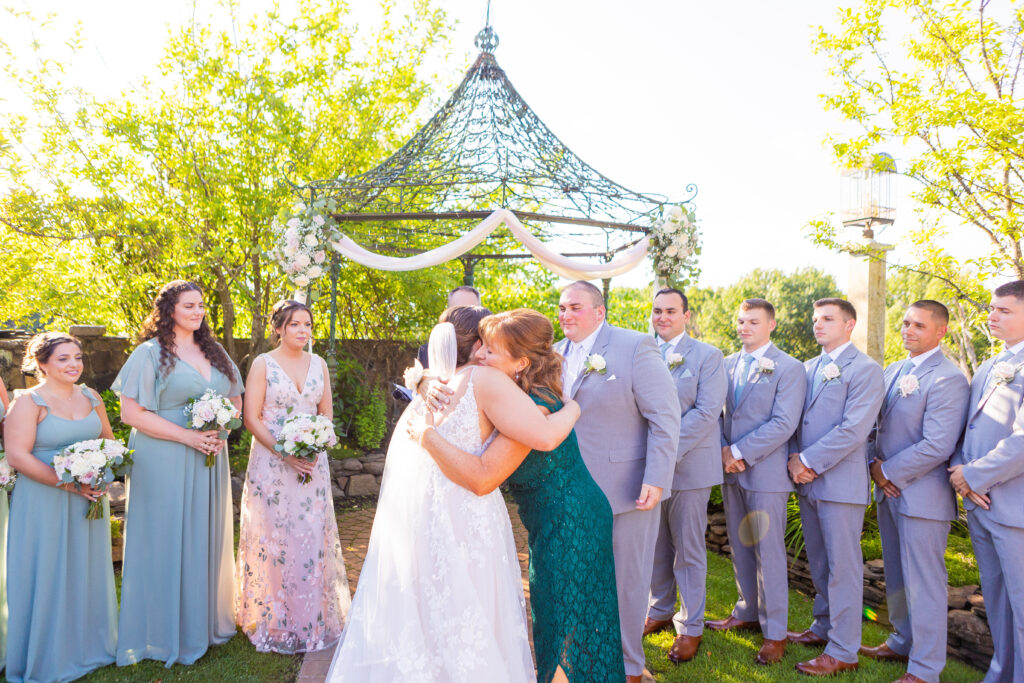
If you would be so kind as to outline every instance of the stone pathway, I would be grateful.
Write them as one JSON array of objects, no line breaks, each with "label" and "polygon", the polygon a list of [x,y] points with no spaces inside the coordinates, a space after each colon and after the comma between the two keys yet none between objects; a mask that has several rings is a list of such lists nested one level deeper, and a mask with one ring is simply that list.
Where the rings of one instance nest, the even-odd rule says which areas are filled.
[{"label": "stone pathway", "polygon": [[[354,595],[365,556],[376,507],[369,507],[365,509],[345,510],[338,515],[339,531],[350,589]],[[296,683],[323,683],[333,658],[334,648],[329,648],[318,652],[309,653],[305,656]],[[509,502],[508,507],[522,573],[522,583],[527,602],[527,614],[529,619],[530,608],[529,603],[527,531],[519,518],[516,505]],[[644,683],[654,683],[654,678],[645,671]],[[532,651],[532,622],[530,628],[530,645]]]}]

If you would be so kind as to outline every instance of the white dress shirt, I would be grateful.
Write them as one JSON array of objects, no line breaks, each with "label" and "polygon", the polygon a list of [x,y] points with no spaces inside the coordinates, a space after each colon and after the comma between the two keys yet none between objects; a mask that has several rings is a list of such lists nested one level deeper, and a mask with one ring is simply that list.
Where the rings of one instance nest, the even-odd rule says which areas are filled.
[{"label": "white dress shirt", "polygon": [[[666,354],[672,351],[680,342],[683,338],[687,336],[685,329],[683,332],[668,341],[669,346],[667,347]],[[655,335],[659,350],[665,342],[659,335]]]}]

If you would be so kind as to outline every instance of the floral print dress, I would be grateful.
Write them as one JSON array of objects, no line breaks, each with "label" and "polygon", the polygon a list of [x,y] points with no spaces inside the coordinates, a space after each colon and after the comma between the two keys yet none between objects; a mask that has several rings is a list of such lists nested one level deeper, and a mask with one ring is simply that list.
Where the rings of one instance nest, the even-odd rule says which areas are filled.
[{"label": "floral print dress", "polygon": [[[299,483],[297,473],[282,462],[281,457],[253,439],[242,499],[237,569],[236,621],[258,650],[289,654],[319,650],[334,644],[340,637],[351,601],[334,511],[327,455],[320,456],[307,484]],[[276,438],[285,417],[290,414],[315,414],[325,388],[322,359],[313,355],[301,391],[270,354],[262,354],[266,367],[266,391],[261,420]]]}]

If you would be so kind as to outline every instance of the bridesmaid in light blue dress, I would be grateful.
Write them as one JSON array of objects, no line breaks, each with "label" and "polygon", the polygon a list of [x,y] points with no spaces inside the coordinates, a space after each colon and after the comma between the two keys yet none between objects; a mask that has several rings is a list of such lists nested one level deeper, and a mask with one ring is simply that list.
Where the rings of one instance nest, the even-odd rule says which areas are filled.
[{"label": "bridesmaid in light blue dress", "polygon": [[[0,492],[0,670],[4,669],[6,654],[6,641],[8,613],[6,595],[6,555],[8,528],[9,503],[7,494]],[[9,405],[9,399],[6,387],[1,377],[0,380],[0,451],[3,451],[2,432],[4,417]]]},{"label": "bridesmaid in light blue dress", "polygon": [[9,611],[6,668],[7,681],[19,683],[31,681],[70,681],[115,661],[117,620],[108,505],[104,503],[101,519],[87,520],[88,503],[101,495],[89,486],[77,493],[73,485],[60,485],[51,464],[54,455],[75,442],[113,436],[103,403],[92,390],[75,384],[82,372],[82,355],[77,339],[61,333],[44,333],[31,339],[25,355],[27,369],[41,373],[44,381],[16,399],[5,422],[5,444],[8,460],[20,472],[12,497],[9,525],[7,569]]},{"label": "bridesmaid in light blue dress", "polygon": [[[217,431],[200,432],[187,428],[184,410],[187,402],[211,388],[240,406],[242,387],[238,370],[214,337],[205,319],[201,289],[193,283],[177,280],[162,287],[140,335],[145,340],[132,353],[111,387],[120,395],[122,421],[134,428],[129,445],[135,450],[133,467],[128,478],[125,536],[117,665],[131,665],[147,658],[164,662],[166,666],[195,663],[211,645],[226,643],[236,632],[233,616],[234,578],[232,507],[226,442],[219,438]],[[218,453],[213,467],[204,465],[207,453]]]}]

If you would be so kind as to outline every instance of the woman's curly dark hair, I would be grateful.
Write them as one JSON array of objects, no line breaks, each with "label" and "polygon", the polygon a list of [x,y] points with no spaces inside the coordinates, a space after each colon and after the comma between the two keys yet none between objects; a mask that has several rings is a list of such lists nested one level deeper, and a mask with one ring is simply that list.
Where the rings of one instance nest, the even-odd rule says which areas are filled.
[{"label": "woman's curly dark hair", "polygon": [[[173,315],[175,307],[182,294],[188,291],[194,291],[202,295],[202,289],[194,283],[182,280],[175,280],[164,285],[155,297],[152,310],[143,323],[138,338],[140,342],[156,338],[161,348],[160,370],[166,375],[173,369],[177,358],[174,352],[174,324]],[[216,369],[233,381],[237,380],[230,358],[221,346],[215,339],[205,317],[200,326],[194,333],[194,340],[204,355]]]}]

